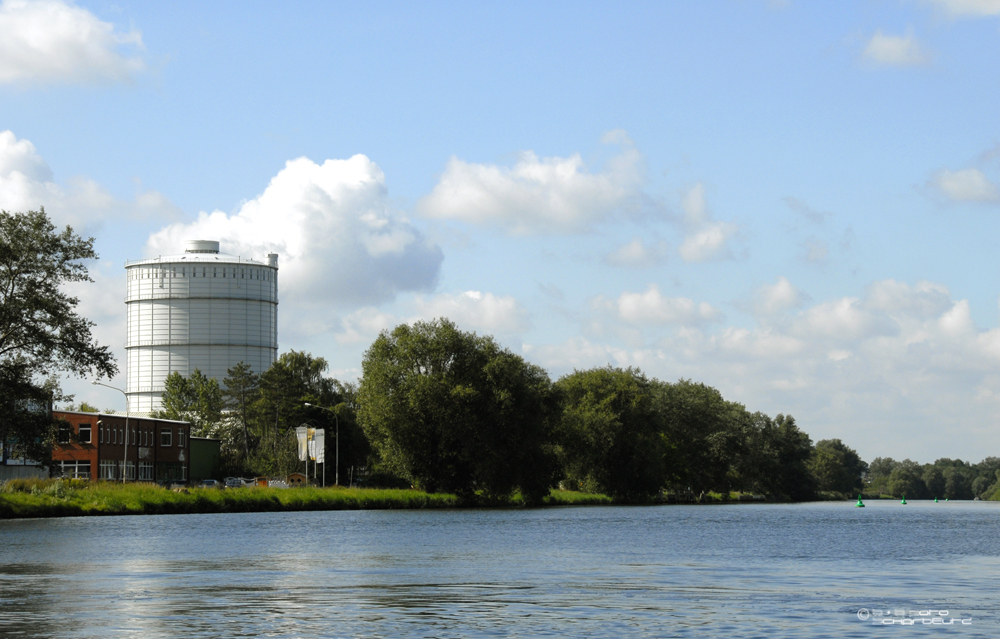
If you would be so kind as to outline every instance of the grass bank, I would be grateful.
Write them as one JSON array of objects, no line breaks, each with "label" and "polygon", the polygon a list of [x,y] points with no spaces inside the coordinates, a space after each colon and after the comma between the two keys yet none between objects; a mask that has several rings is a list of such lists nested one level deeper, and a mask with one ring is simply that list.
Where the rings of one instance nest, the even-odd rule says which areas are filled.
[{"label": "grass bank", "polygon": [[[461,506],[457,497],[449,494],[431,494],[415,490],[332,487],[328,488],[307,487],[283,489],[273,488],[248,488],[224,490],[209,488],[192,488],[176,491],[153,485],[63,480],[10,480],[0,487],[0,518],[19,518],[151,514],[174,514],[332,510],[452,508]],[[612,503],[606,496],[555,490],[545,500],[545,505],[576,505]],[[506,506],[523,506],[523,501],[516,495]]]}]

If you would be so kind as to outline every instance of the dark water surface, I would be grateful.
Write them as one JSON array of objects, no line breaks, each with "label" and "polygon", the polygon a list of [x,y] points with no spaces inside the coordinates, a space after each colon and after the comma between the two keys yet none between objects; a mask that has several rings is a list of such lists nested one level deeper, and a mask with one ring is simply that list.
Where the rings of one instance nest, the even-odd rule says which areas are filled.
[{"label": "dark water surface", "polygon": [[156,516],[0,521],[0,637],[525,637],[552,636],[685,637],[1000,636],[1000,503],[871,502],[863,510],[850,504],[617,507],[571,507],[530,510],[375,511]]}]

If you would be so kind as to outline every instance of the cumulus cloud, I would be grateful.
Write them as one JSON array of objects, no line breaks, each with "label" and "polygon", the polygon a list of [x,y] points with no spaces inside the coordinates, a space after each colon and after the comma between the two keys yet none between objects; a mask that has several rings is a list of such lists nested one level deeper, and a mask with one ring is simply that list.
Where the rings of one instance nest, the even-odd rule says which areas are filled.
[{"label": "cumulus cloud", "polygon": [[634,238],[633,240],[619,247],[605,256],[604,261],[607,265],[620,267],[643,268],[654,266],[667,260],[668,248],[663,242],[648,245],[639,238]]},{"label": "cumulus cloud", "polygon": [[754,293],[753,309],[756,315],[762,317],[768,317],[780,314],[792,309],[801,307],[807,298],[805,294],[792,285],[786,277],[780,276],[775,283],[759,287]]},{"label": "cumulus cloud", "polygon": [[705,199],[703,184],[699,183],[688,190],[682,201],[682,207],[685,213],[685,225],[688,231],[678,251],[682,259],[688,262],[700,262],[723,258],[731,257],[731,252],[728,247],[729,240],[735,235],[737,228],[735,224],[713,220],[709,212]]},{"label": "cumulus cloud", "polygon": [[478,332],[507,334],[520,332],[528,329],[528,313],[512,296],[499,296],[478,291],[467,291],[459,294],[440,294],[429,298],[417,297],[415,305],[418,314],[422,319],[448,318],[464,330],[474,330]]},{"label": "cumulus cloud", "polygon": [[957,18],[960,17],[978,17],[995,16],[1000,15],[1000,0],[928,0],[949,16]]},{"label": "cumulus cloud", "polygon": [[321,166],[304,157],[287,162],[259,197],[244,203],[236,213],[202,212],[196,221],[171,225],[149,236],[146,252],[149,256],[182,253],[186,239],[219,239],[224,252],[262,259],[269,252],[280,254],[281,299],[295,302],[298,308],[321,307],[331,302],[361,305],[392,300],[400,291],[422,291],[434,286],[443,257],[441,249],[429,241],[402,215],[389,207],[384,175],[377,165],[362,154],[343,160],[326,160]]},{"label": "cumulus cloud", "polygon": [[581,156],[539,158],[533,151],[522,152],[513,167],[469,163],[454,157],[450,159],[438,183],[430,194],[419,202],[418,210],[427,217],[493,225],[516,235],[543,233],[581,233],[621,212],[636,207],[641,194],[644,172],[642,156],[623,132],[616,131],[606,136],[603,141],[619,145],[621,151],[599,172],[589,172]]},{"label": "cumulus cloud", "polygon": [[899,36],[883,34],[879,29],[868,41],[862,53],[863,59],[870,63],[880,66],[894,66],[898,67],[921,66],[928,64],[931,60],[929,53],[921,46],[912,32]]},{"label": "cumulus cloud", "polygon": [[698,324],[717,319],[718,311],[706,302],[698,303],[688,298],[680,297],[674,298],[663,296],[656,285],[650,285],[645,293],[623,293],[613,304],[599,298],[598,305],[615,308],[619,318],[632,324]]},{"label": "cumulus cloud", "polygon": [[38,210],[43,207],[57,225],[69,224],[77,228],[90,228],[106,220],[127,218],[176,217],[178,210],[166,197],[155,191],[145,191],[138,194],[135,202],[119,200],[92,179],[76,175],[63,183],[56,182],[52,171],[30,140],[17,138],[11,130],[0,131],[0,209],[10,211]]},{"label": "cumulus cloud", "polygon": [[145,68],[144,60],[136,52],[143,50],[141,33],[135,30],[123,33],[115,30],[114,25],[102,21],[85,9],[57,0],[4,0],[0,6],[0,83],[39,83],[62,82],[77,83],[126,81]]},{"label": "cumulus cloud", "polygon": [[937,189],[952,201],[967,202],[995,202],[1000,201],[1000,188],[988,179],[981,170],[974,168],[969,168],[956,171],[942,170],[934,174],[929,181],[929,185]]}]

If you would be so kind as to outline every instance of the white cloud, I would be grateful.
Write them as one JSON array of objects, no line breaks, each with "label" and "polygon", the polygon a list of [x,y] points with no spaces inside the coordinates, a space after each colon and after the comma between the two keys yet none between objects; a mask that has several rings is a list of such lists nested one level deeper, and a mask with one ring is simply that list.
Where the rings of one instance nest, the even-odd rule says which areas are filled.
[{"label": "white cloud", "polygon": [[[262,259],[269,252],[278,253],[282,276],[281,289],[282,302],[292,302],[297,310],[325,308],[330,302],[361,304],[392,300],[399,292],[425,290],[434,285],[443,256],[440,248],[427,240],[404,216],[390,209],[384,175],[377,165],[362,154],[346,160],[326,160],[321,166],[304,157],[286,163],[260,196],[243,204],[236,213],[202,212],[195,222],[173,224],[150,236],[146,251],[150,256],[182,253],[185,240],[198,238],[220,240],[224,252]],[[321,322],[314,330],[330,328]]]},{"label": "white cloud", "polygon": [[685,222],[688,232],[678,251],[682,259],[688,262],[700,262],[732,256],[728,248],[728,241],[735,235],[737,228],[735,224],[713,220],[706,206],[703,184],[699,183],[688,190],[682,201],[682,207],[685,213]]},{"label": "white cloud", "polygon": [[668,249],[665,243],[659,243],[647,245],[639,237],[632,240],[604,256],[604,262],[611,266],[638,268],[644,268],[654,266],[667,260]]},{"label": "white cloud", "polygon": [[951,306],[951,295],[947,287],[932,282],[922,281],[913,286],[890,279],[872,283],[866,291],[865,304],[868,308],[885,312],[892,316],[910,315],[922,318],[941,315]]},{"label": "white cloud", "polygon": [[418,315],[423,319],[447,318],[455,323],[461,330],[473,330],[478,332],[508,334],[522,332],[528,328],[528,314],[515,298],[476,291],[468,291],[458,294],[440,294],[429,298],[417,297],[415,304]]},{"label": "white cloud", "polygon": [[522,152],[513,167],[468,163],[452,157],[438,183],[430,194],[419,202],[418,209],[424,216],[440,219],[452,219],[477,224],[492,224],[517,235],[541,233],[573,233],[582,232],[624,210],[633,208],[639,199],[644,173],[642,157],[622,131],[606,135],[604,141],[620,145],[622,152],[609,161],[602,172],[595,173],[588,171],[581,156],[540,158],[531,151]]},{"label": "white cloud", "polygon": [[979,17],[1000,15],[1000,0],[928,0],[951,17]]},{"label": "white cloud", "polygon": [[334,336],[339,344],[354,344],[374,341],[375,337],[383,330],[391,330],[401,322],[392,314],[383,312],[373,307],[366,307],[357,310],[350,314],[342,320],[342,331]]},{"label": "white cloud", "polygon": [[774,284],[762,286],[755,291],[753,307],[756,315],[766,317],[773,316],[794,308],[802,306],[806,298],[805,294],[794,287],[786,277],[782,276]]},{"label": "white cloud", "polygon": [[951,200],[956,201],[985,202],[993,202],[1000,201],[1000,189],[992,182],[979,169],[969,168],[956,171],[942,170],[936,173],[928,183],[938,189]]},{"label": "white cloud", "polygon": [[673,298],[663,296],[655,285],[650,285],[645,293],[623,293],[614,304],[619,318],[627,322],[637,324],[698,324],[716,319],[719,312],[706,302],[697,303],[690,299],[681,297]]},{"label": "white cloud", "polygon": [[175,206],[161,194],[155,191],[139,192],[135,202],[119,200],[91,178],[76,176],[61,184],[54,180],[53,172],[31,142],[26,139],[18,140],[13,131],[0,131],[0,209],[12,212],[45,209],[56,225],[70,224],[79,230],[93,227],[104,221],[126,219],[177,217],[178,212]]},{"label": "white cloud", "polygon": [[679,249],[679,253],[686,262],[698,262],[707,261],[717,257],[729,256],[725,250],[728,240],[736,233],[736,226],[730,223],[716,222],[705,227],[687,236]]},{"label": "white cloud", "polygon": [[920,66],[928,64],[931,60],[930,56],[918,42],[913,33],[909,32],[904,36],[885,35],[879,29],[869,40],[862,54],[864,59],[877,65],[886,66]]},{"label": "white cloud", "polygon": [[124,33],[115,30],[114,25],[100,20],[90,12],[72,4],[55,0],[4,0],[0,6],[0,83],[38,83],[59,82],[82,83],[97,81],[125,81],[144,69],[145,63],[135,52],[143,50],[141,34],[135,30]]},{"label": "white cloud", "polygon": [[[644,340],[622,349],[620,334],[605,331],[608,339],[574,339],[552,344],[534,344],[525,350],[530,360],[547,368],[555,378],[580,367],[639,365],[647,374],[669,381],[687,377],[717,387],[726,398],[744,403],[749,409],[793,414],[814,440],[837,436],[856,448],[865,459],[887,455],[933,461],[938,455],[978,460],[1000,446],[1000,327],[982,330],[974,325],[970,301],[952,299],[946,286],[930,282],[907,283],[889,280],[870,283],[863,296],[828,299],[803,307],[787,323],[767,324],[765,318],[750,326],[663,325]],[[773,302],[775,311],[803,302],[792,286],[781,279],[759,291],[761,303]],[[961,424],[959,432],[949,426]]]},{"label": "white cloud", "polygon": [[334,336],[339,344],[354,344],[372,342],[382,330],[392,330],[396,325],[446,318],[454,322],[460,330],[488,334],[511,335],[529,329],[528,313],[512,296],[499,296],[478,291],[467,291],[456,294],[440,294],[428,297],[418,295],[403,304],[407,311],[407,317],[402,317],[371,307],[361,308],[347,315],[341,322],[341,331]]}]

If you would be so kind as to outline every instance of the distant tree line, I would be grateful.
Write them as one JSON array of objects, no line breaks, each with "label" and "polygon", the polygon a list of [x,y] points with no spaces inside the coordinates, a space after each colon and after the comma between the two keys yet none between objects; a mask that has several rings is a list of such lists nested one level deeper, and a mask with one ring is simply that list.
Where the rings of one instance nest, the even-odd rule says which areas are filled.
[{"label": "distant tree line", "polygon": [[923,499],[937,498],[942,499],[1000,499],[1000,458],[988,457],[976,465],[957,459],[941,458],[931,464],[920,464],[908,459],[897,461],[889,457],[872,460],[865,477],[865,492],[872,494],[885,494],[900,498]]}]

